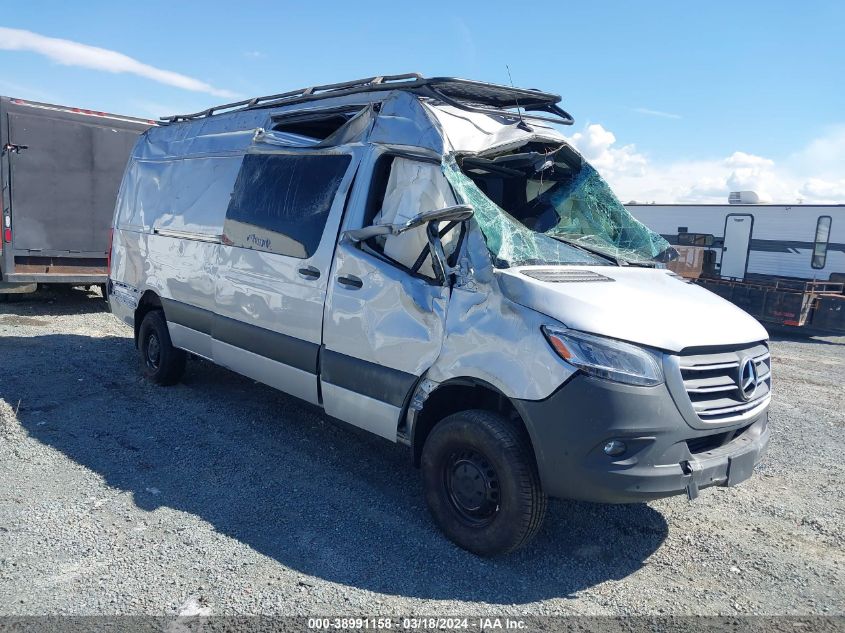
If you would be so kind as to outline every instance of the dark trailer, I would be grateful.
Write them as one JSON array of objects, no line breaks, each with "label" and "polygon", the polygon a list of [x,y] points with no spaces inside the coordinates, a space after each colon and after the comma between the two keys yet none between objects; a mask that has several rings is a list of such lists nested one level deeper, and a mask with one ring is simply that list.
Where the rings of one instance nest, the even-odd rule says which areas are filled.
[{"label": "dark trailer", "polygon": [[105,284],[107,277],[107,253],[110,227],[118,189],[131,150],[139,134],[155,123],[148,120],[4,97],[0,97],[0,187],[2,191],[2,234],[0,238],[0,299],[7,293],[33,292],[39,283],[58,283],[76,285]]}]

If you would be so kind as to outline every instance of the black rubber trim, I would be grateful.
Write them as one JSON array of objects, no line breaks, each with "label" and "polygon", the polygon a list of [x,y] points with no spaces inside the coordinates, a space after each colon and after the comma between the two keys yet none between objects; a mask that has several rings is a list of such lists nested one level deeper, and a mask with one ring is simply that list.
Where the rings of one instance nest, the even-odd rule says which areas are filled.
[{"label": "black rubber trim", "polygon": [[336,352],[307,341],[213,313],[207,310],[169,299],[161,299],[167,320],[212,336],[217,340],[284,364],[316,375],[318,371],[318,355],[322,380],[331,384],[401,408],[418,379],[415,375]]},{"label": "black rubber trim", "polygon": [[307,341],[223,316],[215,315],[213,329],[213,337],[217,340],[284,364],[317,375],[318,344]]},{"label": "black rubber trim", "polygon": [[323,345],[320,355],[321,380],[325,382],[386,403],[396,407],[403,407],[406,401],[406,397],[416,383],[417,377],[412,374],[353,357],[327,349]]},{"label": "black rubber trim", "polygon": [[161,298],[161,303],[168,321],[172,322],[208,335],[212,335],[212,323],[215,316],[211,311],[170,299]]},{"label": "black rubber trim", "polygon": [[168,321],[181,325],[212,336],[217,340],[284,364],[316,375],[319,345],[314,343],[234,319],[215,314],[207,310],[169,299],[162,299],[162,304]]}]

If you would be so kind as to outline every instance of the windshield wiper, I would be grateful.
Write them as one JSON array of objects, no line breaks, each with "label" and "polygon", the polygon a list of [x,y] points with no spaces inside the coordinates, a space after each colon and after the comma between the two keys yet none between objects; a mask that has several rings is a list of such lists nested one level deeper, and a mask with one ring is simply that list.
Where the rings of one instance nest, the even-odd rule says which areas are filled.
[{"label": "windshield wiper", "polygon": [[547,233],[546,235],[561,242],[584,251],[598,256],[613,262],[617,266],[625,266],[630,265],[628,261],[618,257],[596,249],[588,247],[574,240],[564,237],[559,234],[555,234]]}]

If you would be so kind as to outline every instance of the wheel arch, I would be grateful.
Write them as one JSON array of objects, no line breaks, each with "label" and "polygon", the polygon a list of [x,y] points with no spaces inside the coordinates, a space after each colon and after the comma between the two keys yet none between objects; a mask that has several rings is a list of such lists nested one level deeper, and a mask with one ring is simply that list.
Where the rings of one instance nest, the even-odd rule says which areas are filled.
[{"label": "wheel arch", "polygon": [[142,322],[147,313],[154,310],[163,310],[163,306],[160,297],[152,290],[146,290],[140,298],[134,313],[134,342],[137,349],[140,327]]},{"label": "wheel arch", "polygon": [[438,384],[430,392],[425,389],[426,381],[422,379],[415,389],[408,412],[407,422],[408,433],[414,465],[419,467],[423,448],[426,439],[438,422],[450,415],[463,411],[477,409],[500,413],[513,424],[524,437],[536,461],[536,454],[528,427],[511,399],[490,383],[478,378],[470,377],[456,377]]}]

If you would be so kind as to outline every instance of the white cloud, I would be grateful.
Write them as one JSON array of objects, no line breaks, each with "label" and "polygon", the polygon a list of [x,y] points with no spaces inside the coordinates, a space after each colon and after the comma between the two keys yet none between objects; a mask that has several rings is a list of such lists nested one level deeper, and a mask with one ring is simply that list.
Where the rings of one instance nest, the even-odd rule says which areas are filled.
[{"label": "white cloud", "polygon": [[589,124],[584,131],[573,135],[570,139],[587,160],[603,174],[624,174],[635,177],[644,175],[648,162],[645,156],[637,152],[634,145],[628,145],[616,147],[616,136],[599,124]]},{"label": "white cloud", "polygon": [[829,181],[817,178],[811,178],[803,184],[799,190],[800,198],[806,201],[811,201],[835,203],[842,203],[845,199],[845,177],[836,181]]},{"label": "white cloud", "polygon": [[725,203],[731,191],[753,190],[762,200],[783,203],[845,203],[845,126],[832,127],[825,136],[812,140],[807,146],[780,162],[739,150],[722,159],[655,162],[631,144],[619,146],[613,133],[598,124],[590,124],[569,139],[608,181],[623,201],[636,200],[641,202],[676,203]]},{"label": "white cloud", "polygon": [[819,171],[818,175],[828,178],[841,178],[845,171],[845,124],[829,128],[824,136],[814,139],[804,148],[791,157],[790,163],[799,168],[803,164],[814,165]]},{"label": "white cloud", "polygon": [[118,52],[63,39],[44,36],[30,31],[0,27],[0,50],[23,51],[35,52],[63,65],[82,67],[114,73],[128,73],[147,78],[160,83],[192,91],[206,93],[225,98],[233,98],[238,95],[230,91],[218,88],[200,80],[178,73],[154,67]]},{"label": "white cloud", "polygon": [[260,51],[256,50],[252,50],[243,52],[243,56],[250,59],[261,59],[266,57],[266,54]]},{"label": "white cloud", "polygon": [[643,114],[656,117],[672,119],[682,119],[681,115],[653,109],[639,107],[634,109],[634,111]]}]

